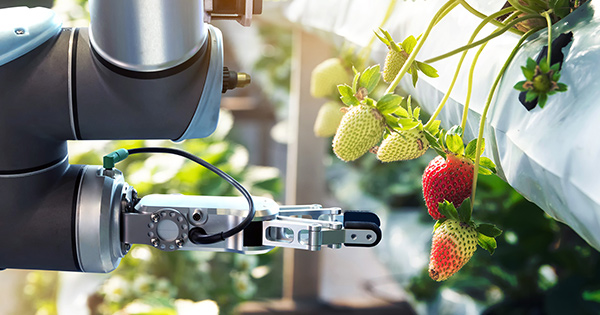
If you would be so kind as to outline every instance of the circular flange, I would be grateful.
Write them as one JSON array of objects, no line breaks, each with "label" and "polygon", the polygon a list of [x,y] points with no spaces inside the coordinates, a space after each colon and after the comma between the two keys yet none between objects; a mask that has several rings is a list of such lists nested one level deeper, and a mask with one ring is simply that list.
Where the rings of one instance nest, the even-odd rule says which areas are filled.
[{"label": "circular flange", "polygon": [[189,225],[187,219],[178,211],[173,209],[165,208],[152,213],[148,225],[148,230],[149,244],[163,251],[173,251],[181,248],[188,237]]}]

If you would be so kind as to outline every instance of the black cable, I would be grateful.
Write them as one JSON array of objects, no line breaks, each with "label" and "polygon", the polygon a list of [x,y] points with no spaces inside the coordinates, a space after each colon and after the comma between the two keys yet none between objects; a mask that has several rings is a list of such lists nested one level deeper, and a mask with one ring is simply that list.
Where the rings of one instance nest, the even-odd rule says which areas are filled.
[{"label": "black cable", "polygon": [[210,244],[222,241],[244,230],[252,221],[255,215],[255,210],[252,197],[248,191],[242,185],[229,175],[206,161],[188,152],[173,148],[155,147],[147,147],[143,148],[127,149],[129,155],[141,153],[167,153],[181,156],[191,160],[205,167],[225,180],[233,186],[245,197],[248,202],[249,207],[249,211],[244,220],[234,227],[226,231],[209,235],[205,235],[204,230],[200,228],[194,228],[190,230],[189,235],[190,241],[195,244]]}]

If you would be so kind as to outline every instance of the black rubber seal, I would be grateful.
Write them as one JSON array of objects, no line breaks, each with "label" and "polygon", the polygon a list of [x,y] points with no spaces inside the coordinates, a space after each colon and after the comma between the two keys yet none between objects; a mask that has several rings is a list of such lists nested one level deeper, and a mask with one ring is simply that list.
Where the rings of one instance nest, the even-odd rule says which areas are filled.
[{"label": "black rubber seal", "polygon": [[72,101],[73,121],[75,132],[76,140],[82,139],[81,132],[79,126],[77,100],[77,89],[76,85],[77,79],[76,80],[77,53],[78,41],[79,33],[79,29],[75,27],[73,37],[72,53],[71,66],[71,97]]},{"label": "black rubber seal", "polygon": [[187,69],[203,56],[211,45],[210,32],[205,44],[190,58],[184,62],[174,67],[160,71],[148,72],[133,71],[121,68],[111,63],[102,57],[95,49],[92,44],[90,46],[94,57],[106,68],[115,73],[129,78],[145,80],[159,79],[171,76],[179,73]]},{"label": "black rubber seal", "polygon": [[79,263],[77,247],[77,209],[79,197],[79,190],[80,184],[83,179],[83,175],[84,173],[85,167],[81,167],[78,172],[75,184],[72,203],[72,211],[71,224],[72,236],[71,241],[73,255],[72,255],[75,268],[79,271],[83,271]]},{"label": "black rubber seal", "polygon": [[346,228],[346,223],[349,222],[370,222],[376,224],[377,226],[381,226],[381,223],[379,217],[375,214],[371,212],[365,211],[345,211],[344,214],[344,225]]}]

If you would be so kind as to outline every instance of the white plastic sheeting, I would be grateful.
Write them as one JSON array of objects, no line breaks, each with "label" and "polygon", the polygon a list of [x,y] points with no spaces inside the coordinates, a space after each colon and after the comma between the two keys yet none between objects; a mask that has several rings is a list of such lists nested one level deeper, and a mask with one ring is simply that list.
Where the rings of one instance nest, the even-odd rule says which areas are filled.
[{"label": "white plastic sheeting", "polygon": [[[574,35],[573,42],[563,49],[565,56],[560,82],[567,83],[569,91],[551,96],[543,109],[537,107],[528,112],[518,100],[518,91],[512,89],[515,83],[524,79],[520,68],[528,57],[535,58],[547,41],[547,31],[541,31],[524,44],[507,70],[496,93],[486,120],[484,135],[486,139],[486,151],[484,155],[493,159],[497,166],[499,175],[524,196],[535,203],[554,218],[569,225],[596,249],[600,249],[600,168],[596,164],[600,158],[600,84],[597,76],[600,69],[600,14],[591,0],[552,28],[554,36],[571,30]],[[360,46],[365,46],[383,18],[390,1],[330,0],[294,0],[287,8],[286,16],[293,22],[303,25],[307,29],[320,32],[339,43],[342,39]],[[470,140],[477,134],[481,115],[491,85],[519,37],[511,33],[505,33],[490,42],[482,54],[477,65],[465,137]],[[417,57],[420,62],[466,44],[473,29],[482,21],[459,6],[435,27]],[[439,0],[398,1],[391,17],[383,27],[399,42],[410,35],[419,35],[425,31],[430,19],[445,1]],[[422,75],[415,90],[407,76],[399,86],[407,91],[430,113],[434,111],[449,85],[455,70],[459,55],[432,64],[440,74],[440,78],[432,79]],[[467,73],[475,51],[471,51],[465,60],[460,77],[448,102],[438,118],[446,128],[460,123],[467,90]],[[489,15],[500,9],[504,1],[470,1],[475,8]],[[387,49],[383,44],[376,42],[373,47],[372,58],[382,63]],[[477,38],[487,36],[495,28],[485,27]]]}]

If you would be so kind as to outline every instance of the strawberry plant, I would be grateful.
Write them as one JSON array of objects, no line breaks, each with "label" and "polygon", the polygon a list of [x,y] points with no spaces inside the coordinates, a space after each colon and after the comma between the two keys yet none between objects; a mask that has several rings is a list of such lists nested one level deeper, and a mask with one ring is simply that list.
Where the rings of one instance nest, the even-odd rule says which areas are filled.
[{"label": "strawberry plant", "polygon": [[[558,60],[552,52],[552,24],[561,19],[584,2],[563,0],[509,0],[503,8],[489,16],[477,11],[464,0],[448,0],[437,12],[431,20],[426,30],[419,36],[408,36],[401,42],[396,42],[388,31],[381,28],[373,34],[388,48],[381,73],[379,65],[369,66],[361,72],[353,68],[355,74],[351,85],[340,80],[338,88],[341,101],[347,106],[333,140],[333,152],[344,161],[354,161],[370,151],[382,162],[404,161],[419,158],[430,148],[440,155],[431,161],[425,170],[422,178],[423,194],[429,214],[438,222],[434,233],[430,269],[431,278],[439,281],[447,279],[468,261],[474,250],[471,240],[464,248],[448,250],[442,244],[450,244],[448,240],[463,237],[470,239],[477,238],[478,243],[492,254],[497,244],[492,240],[502,232],[492,225],[478,225],[470,221],[477,188],[478,174],[490,175],[495,173],[495,166],[492,160],[482,156],[485,145],[483,134],[487,115],[496,89],[504,73],[520,47],[529,36],[544,28],[548,29],[548,45],[545,49],[546,58],[539,57],[537,62],[530,58],[522,69],[526,79],[516,84],[515,89],[524,92],[528,102],[536,101],[542,109],[552,94],[568,91],[567,85],[559,82],[562,59]],[[506,32],[511,32],[520,36],[518,43],[512,50],[491,86],[481,117],[477,137],[467,143],[463,138],[463,131],[466,125],[475,68],[479,57],[488,42]],[[457,54],[461,54],[448,89],[436,109],[426,122],[420,121],[420,107],[412,108],[410,95],[406,99],[394,92],[406,73],[412,76],[412,85],[418,88],[418,71],[434,79],[439,75],[431,64]],[[428,60],[417,61],[416,57],[429,35],[437,24],[459,6],[481,19],[481,23],[474,29],[471,36],[465,45]],[[468,74],[468,90],[460,126],[454,126],[447,131],[440,127],[440,121],[436,120],[450,96],[458,77],[468,50],[478,47]],[[496,29],[484,37],[478,36],[485,26],[494,25]],[[381,81],[389,84],[383,93],[376,93],[375,89]],[[468,208],[468,220],[464,221],[464,208]],[[447,267],[446,261],[452,260],[452,268]],[[456,215],[463,213],[461,219]]]}]

